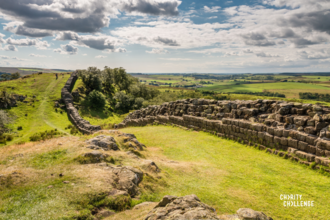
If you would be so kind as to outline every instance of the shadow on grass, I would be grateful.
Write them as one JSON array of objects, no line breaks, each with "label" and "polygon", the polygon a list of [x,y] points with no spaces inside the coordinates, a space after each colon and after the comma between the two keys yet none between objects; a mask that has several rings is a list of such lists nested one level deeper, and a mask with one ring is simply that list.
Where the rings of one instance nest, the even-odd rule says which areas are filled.
[{"label": "shadow on grass", "polygon": [[93,108],[93,107],[88,100],[85,99],[79,103],[79,111],[82,117],[84,116],[97,118],[100,119],[107,119],[113,116],[114,114],[111,110],[110,108],[106,107],[102,109]]}]

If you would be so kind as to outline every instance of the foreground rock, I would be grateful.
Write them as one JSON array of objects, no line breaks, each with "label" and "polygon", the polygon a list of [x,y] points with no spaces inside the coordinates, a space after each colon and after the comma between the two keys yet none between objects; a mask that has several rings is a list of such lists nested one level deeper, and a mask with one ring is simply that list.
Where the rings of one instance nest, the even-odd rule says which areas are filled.
[{"label": "foreground rock", "polygon": [[195,220],[199,219],[220,220],[216,215],[215,209],[201,202],[196,195],[190,195],[182,197],[169,196],[165,196],[159,204],[151,211],[149,213],[145,219],[146,220],[168,219],[169,220]]},{"label": "foreground rock", "polygon": [[89,144],[91,145],[87,147],[89,148],[94,149],[102,149],[106,151],[111,150],[117,150],[119,149],[117,144],[114,138],[110,136],[103,135],[99,135],[99,136],[93,138],[87,141],[88,145]]},{"label": "foreground rock", "polygon": [[110,170],[114,176],[113,180],[114,180],[113,184],[114,188],[118,189],[119,190],[125,191],[132,197],[136,196],[138,193],[138,186],[141,181],[142,181],[143,177],[143,172],[135,168],[128,166],[124,166],[126,167],[110,167]]},{"label": "foreground rock", "polygon": [[124,133],[119,134],[118,136],[123,138],[123,142],[129,145],[128,146],[128,147],[133,149],[136,150],[144,150],[142,149],[146,146],[145,145],[139,142],[134,134]]},{"label": "foreground rock", "polygon": [[211,220],[272,220],[272,218],[268,217],[263,213],[247,208],[242,208],[237,211],[237,214],[231,215],[225,215],[218,217],[216,214],[215,209],[201,202],[196,195],[189,195],[184,197],[168,196],[164,196],[162,200],[156,205],[154,209],[150,211],[144,220],[200,220],[204,219]]},{"label": "foreground rock", "polygon": [[86,153],[82,156],[85,158],[85,163],[99,163],[103,161],[105,161],[111,156],[107,154],[103,154],[102,152],[97,151],[93,151],[91,152]]}]

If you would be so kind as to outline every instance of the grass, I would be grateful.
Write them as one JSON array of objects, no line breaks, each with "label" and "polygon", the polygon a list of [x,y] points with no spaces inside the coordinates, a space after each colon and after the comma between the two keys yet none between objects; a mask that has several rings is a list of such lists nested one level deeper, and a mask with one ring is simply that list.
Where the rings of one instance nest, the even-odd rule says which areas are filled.
[{"label": "grass", "polygon": [[[91,150],[84,147],[84,138],[72,137],[62,137],[43,142],[29,143],[21,145],[13,145],[0,148],[0,174],[6,177],[0,177],[0,219],[8,220],[15,219],[90,219],[92,210],[96,207],[105,206],[112,209],[121,210],[126,207],[130,206],[131,201],[126,198],[122,200],[114,200],[110,197],[104,198],[112,188],[108,178],[112,178],[109,171],[98,165],[89,164],[83,165],[75,160]],[[118,152],[116,156],[126,163],[127,157],[125,152]],[[69,181],[68,185],[63,181]],[[63,174],[62,178],[58,174]]]},{"label": "grass", "polygon": [[[88,217],[94,208],[106,206],[111,209],[115,207],[118,211],[144,201],[158,201],[165,195],[181,196],[195,194],[205,203],[215,208],[218,214],[233,214],[240,208],[246,207],[264,212],[275,219],[325,219],[329,216],[330,204],[328,203],[330,178],[318,172],[300,164],[243,145],[233,141],[222,139],[206,133],[189,131],[169,126],[149,126],[145,127],[124,128],[123,132],[135,134],[140,142],[148,146],[142,153],[146,159],[155,161],[162,173],[145,175],[140,187],[142,194],[139,200],[132,200],[114,201],[103,196],[111,189],[108,171],[97,164],[81,164],[77,159],[90,150],[85,147],[85,140],[100,134],[80,137],[63,137],[39,142],[8,146],[0,148],[0,169],[2,174],[10,178],[0,180],[0,219],[68,219]],[[280,198],[280,194],[301,194],[303,199],[314,201],[316,207],[294,208],[285,208]],[[131,158],[123,151],[111,152],[112,163],[133,166],[141,166],[135,159]],[[125,219],[129,216],[134,219],[139,219],[145,216],[147,209],[142,209],[141,212],[134,210],[117,214],[108,219]],[[118,143],[121,138],[115,137]],[[64,177],[58,177],[61,172]],[[63,181],[70,181],[64,185]]]},{"label": "grass", "polygon": [[[6,144],[11,144],[21,142],[25,142],[29,140],[29,137],[38,132],[43,132],[43,131],[56,129],[61,132],[66,133],[64,128],[70,124],[71,124],[65,111],[60,109],[57,113],[54,108],[54,102],[62,97],[60,93],[62,88],[69,77],[68,73],[64,77],[60,77],[56,81],[54,74],[44,74],[40,75],[34,74],[31,78],[2,82],[0,84],[0,90],[7,88],[7,91],[16,94],[23,95],[27,95],[27,99],[28,103],[18,102],[18,106],[10,109],[9,112],[17,118],[12,125],[12,127],[15,131],[17,137],[12,141]],[[18,126],[23,126],[21,131],[16,130]]]},{"label": "grass", "polygon": [[231,84],[225,85],[214,85],[201,88],[199,90],[206,90],[210,91],[227,93],[230,92],[261,92],[265,91],[272,92],[277,92],[283,94],[285,94],[287,98],[299,98],[299,93],[307,91],[313,93],[330,93],[330,88],[323,86],[315,84],[298,83],[292,82],[282,82],[280,83],[265,83],[247,84],[243,84],[235,85]]},{"label": "grass", "polygon": [[[191,194],[195,194],[204,202],[217,209],[218,214],[229,213],[234,213],[240,208],[246,207],[262,211],[275,219],[325,219],[330,215],[328,199],[330,195],[328,188],[330,181],[329,177],[324,176],[311,169],[276,156],[267,154],[265,152],[250,148],[235,142],[218,138],[209,134],[186,131],[176,128],[161,126],[154,127],[150,126],[142,128],[125,128],[123,132],[134,133],[140,141],[148,146],[147,158],[154,160],[163,171],[164,175],[168,176],[167,182],[169,187],[154,192],[156,201],[161,199],[165,195],[172,195],[181,196]],[[280,194],[301,194],[303,199],[314,201],[316,207],[292,208],[285,208],[280,198]]]}]

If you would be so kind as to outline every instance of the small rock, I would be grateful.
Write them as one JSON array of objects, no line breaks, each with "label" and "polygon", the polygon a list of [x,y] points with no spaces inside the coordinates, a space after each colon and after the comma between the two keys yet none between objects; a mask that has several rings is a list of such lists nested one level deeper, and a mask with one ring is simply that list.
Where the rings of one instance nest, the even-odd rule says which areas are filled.
[{"label": "small rock", "polygon": [[58,145],[64,145],[62,143],[58,143]]},{"label": "small rock", "polygon": [[272,220],[272,218],[268,217],[262,212],[255,211],[251,209],[247,208],[241,208],[237,211],[237,215],[238,215],[240,220]]},{"label": "small rock", "polygon": [[51,185],[46,188],[53,188],[53,185]]},{"label": "small rock", "polygon": [[115,212],[112,212],[108,210],[102,210],[100,211],[96,214],[97,219],[98,218],[105,218],[115,214]]},{"label": "small rock", "polygon": [[141,203],[133,207],[133,210],[138,210],[145,206],[151,205],[152,204],[156,204],[153,202],[145,202]]},{"label": "small rock", "polygon": [[64,184],[69,184],[71,182],[67,181],[63,181]]}]

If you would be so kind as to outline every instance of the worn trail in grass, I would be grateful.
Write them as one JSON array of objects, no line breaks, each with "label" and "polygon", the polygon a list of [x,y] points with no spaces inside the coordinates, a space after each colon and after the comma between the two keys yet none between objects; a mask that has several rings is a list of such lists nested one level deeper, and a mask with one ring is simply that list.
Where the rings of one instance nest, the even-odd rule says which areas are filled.
[{"label": "worn trail in grass", "polygon": [[[329,193],[330,178],[308,168],[290,161],[229,140],[221,139],[208,133],[187,131],[177,128],[162,126],[150,126],[146,127],[125,128],[122,132],[134,133],[140,141],[147,146],[146,154],[159,165],[167,177],[169,187],[155,192],[153,196],[155,202],[165,195],[172,195],[181,196],[191,194],[195,194],[204,202],[216,208],[218,213],[233,213],[240,208],[246,207],[262,211],[276,219],[327,219],[330,215]],[[302,194],[302,201],[314,201],[315,207],[284,207],[280,198],[280,194]]]},{"label": "worn trail in grass", "polygon": [[[69,77],[68,74],[63,77],[59,77],[57,81],[53,74],[43,74],[41,75],[32,75],[32,77],[25,79],[20,79],[12,81],[0,82],[0,89],[6,88],[11,93],[22,95],[27,95],[27,103],[18,102],[18,106],[10,109],[9,111],[16,119],[12,126],[15,131],[18,126],[23,126],[23,130],[17,131],[17,135],[12,142],[8,142],[7,144],[17,143],[23,141],[28,141],[30,136],[37,132],[42,132],[46,130],[56,129],[62,132],[65,132],[65,127],[71,124],[64,109],[55,113],[54,106],[54,101],[60,99],[61,96],[60,91]],[[37,98],[33,98],[34,95]]]}]

